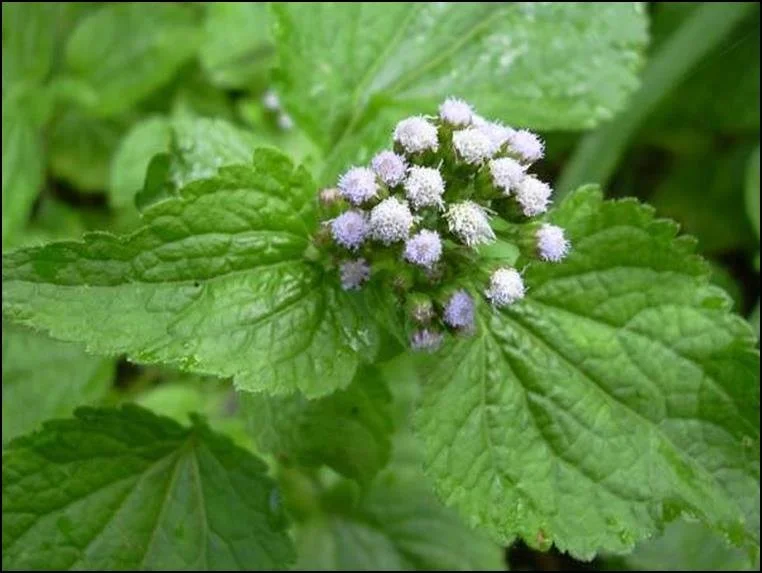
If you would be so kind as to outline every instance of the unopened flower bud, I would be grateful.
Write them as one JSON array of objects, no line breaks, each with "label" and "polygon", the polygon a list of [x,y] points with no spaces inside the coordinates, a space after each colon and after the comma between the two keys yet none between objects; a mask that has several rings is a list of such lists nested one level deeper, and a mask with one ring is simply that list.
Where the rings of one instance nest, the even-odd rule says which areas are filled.
[{"label": "unopened flower bud", "polygon": [[413,321],[419,324],[427,324],[435,317],[434,307],[430,298],[429,298],[424,295],[412,294],[407,305],[409,314]]},{"label": "unopened flower bud", "polygon": [[326,206],[330,206],[335,204],[341,200],[341,195],[340,191],[336,188],[325,188],[320,191],[319,196],[319,200],[322,205]]}]

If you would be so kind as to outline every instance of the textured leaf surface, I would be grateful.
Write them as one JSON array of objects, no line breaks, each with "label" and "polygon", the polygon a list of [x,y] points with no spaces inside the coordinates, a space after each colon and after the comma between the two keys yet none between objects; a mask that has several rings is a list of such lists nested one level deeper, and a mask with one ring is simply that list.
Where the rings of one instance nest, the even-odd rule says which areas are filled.
[{"label": "textured leaf surface", "polygon": [[196,419],[190,429],[132,405],[118,410],[79,409],[75,419],[48,422],[41,432],[14,441],[3,455],[3,569],[177,570],[222,570],[283,569],[293,558],[293,549],[285,525],[274,483],[265,474],[266,468],[261,461],[210,430]]},{"label": "textured leaf surface", "polygon": [[694,242],[675,236],[675,224],[654,218],[651,210],[630,200],[604,203],[599,192],[588,188],[576,192],[555,211],[552,219],[567,230],[573,242],[573,253],[563,265],[535,265],[526,270],[527,299],[500,314],[481,303],[479,333],[475,339],[455,341],[437,355],[423,381],[423,398],[416,416],[418,431],[426,443],[426,471],[435,478],[441,496],[504,540],[518,534],[536,547],[552,543],[578,557],[589,558],[601,549],[623,553],[681,512],[695,516],[747,547],[759,546],[759,359],[748,324],[728,312],[729,301],[722,291],[708,284],[706,265],[692,253]]},{"label": "textured leaf surface", "polygon": [[127,109],[159,87],[169,82],[175,72],[194,55],[200,40],[200,31],[192,8],[175,3],[154,3],[148,11],[142,3],[118,3],[105,5],[82,21],[71,36],[66,47],[66,66],[69,73],[92,91],[94,109],[104,114],[113,114]]},{"label": "textured leaf surface", "polygon": [[381,479],[354,505],[342,505],[340,501],[327,504],[325,511],[300,525],[297,531],[298,560],[295,570],[367,570],[371,571],[392,570],[506,570],[502,559],[502,549],[482,535],[470,529],[461,522],[456,513],[442,506],[423,484],[409,481],[399,482],[394,479]]},{"label": "textured leaf surface", "polygon": [[94,352],[109,354],[126,353],[136,362],[167,362],[186,370],[233,377],[241,389],[277,392],[300,391],[312,397],[349,385],[359,361],[359,354],[374,353],[377,338],[358,297],[339,291],[335,276],[327,277],[303,258],[313,224],[312,204],[315,188],[307,173],[276,152],[261,150],[255,155],[254,164],[223,169],[218,177],[197,182],[183,189],[178,197],[160,202],[144,212],[145,225],[130,236],[118,237],[103,233],[87,234],[83,243],[67,242],[9,252],[3,258],[3,308],[6,318],[48,330],[55,338],[83,342]]},{"label": "textured leaf surface", "polygon": [[33,204],[41,188],[43,177],[43,151],[37,130],[20,99],[15,97],[4,98],[2,105],[2,239],[3,245],[25,226]]},{"label": "textured leaf surface", "polygon": [[545,129],[588,128],[620,107],[626,95],[637,86],[635,74],[640,61],[639,52],[646,40],[646,21],[641,6],[633,3],[595,5],[554,3],[390,3],[312,4],[276,3],[273,10],[281,95],[288,111],[326,150],[351,133],[362,116],[390,104],[420,113],[432,113],[444,97],[454,95],[471,100],[482,114],[499,116],[504,121]]},{"label": "textured leaf surface", "polygon": [[251,428],[263,448],[277,455],[308,466],[328,465],[345,476],[367,483],[389,460],[393,426],[391,396],[379,374],[371,367],[360,369],[351,385],[346,389],[317,400],[307,400],[299,395],[284,397],[271,397],[263,395],[249,395],[242,398]]},{"label": "textured leaf surface", "polygon": [[96,403],[105,396],[113,380],[115,365],[112,359],[88,355],[81,346],[53,340],[46,336],[18,326],[4,326],[2,336],[2,435],[4,444],[18,435],[36,430],[44,420],[68,416],[79,406]]}]

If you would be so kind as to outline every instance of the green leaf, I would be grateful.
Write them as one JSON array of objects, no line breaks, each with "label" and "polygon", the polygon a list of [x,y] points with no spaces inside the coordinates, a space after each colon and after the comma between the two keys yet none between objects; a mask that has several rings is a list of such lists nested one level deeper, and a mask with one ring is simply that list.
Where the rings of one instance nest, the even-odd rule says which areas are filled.
[{"label": "green leaf", "polygon": [[145,119],[134,125],[122,140],[114,156],[112,165],[109,190],[110,204],[116,208],[123,208],[133,205],[134,197],[143,187],[149,163],[155,154],[169,151],[171,133],[168,119],[160,116],[154,116]]},{"label": "green leaf", "polygon": [[202,67],[212,83],[224,88],[245,88],[258,79],[263,77],[270,62],[273,49],[270,40],[267,3],[257,2],[215,2],[206,6],[207,13],[204,28],[204,40],[199,52]]},{"label": "green leaf", "polygon": [[3,325],[2,348],[2,434],[4,443],[19,435],[38,429],[42,422],[51,418],[70,416],[76,407],[96,403],[105,397],[113,380],[115,365],[113,360],[86,354],[83,348],[75,344],[59,342],[25,328]]},{"label": "green leaf", "polygon": [[56,36],[56,25],[65,7],[65,3],[25,2],[2,2],[2,78],[3,94],[11,84],[25,83],[31,85],[40,84],[47,78],[52,66]]},{"label": "green leaf", "polygon": [[590,559],[600,550],[624,553],[681,513],[693,516],[721,531],[735,543],[757,551],[759,540],[759,356],[749,324],[730,313],[728,296],[708,282],[708,267],[692,252],[696,242],[677,237],[675,223],[654,219],[652,210],[632,200],[604,202],[598,189],[585,188],[568,197],[550,218],[566,230],[574,248],[563,265],[534,264],[524,274],[528,297],[503,312],[494,312],[486,302],[479,301],[479,330],[475,338],[453,341],[435,356],[424,375],[422,399],[416,417],[416,427],[425,444],[427,473],[436,480],[439,495],[504,541],[519,535],[532,546],[545,547],[551,543],[579,558]]},{"label": "green leaf", "polygon": [[259,394],[251,394],[243,397],[243,404],[252,430],[264,450],[306,466],[327,465],[345,476],[367,484],[389,461],[393,426],[391,396],[379,374],[375,369],[368,367],[359,370],[352,384],[346,389],[317,400],[309,401],[301,396],[271,397]]},{"label": "green leaf", "polygon": [[760,148],[758,145],[756,149],[750,156],[748,162],[746,172],[745,198],[746,210],[749,219],[759,239],[760,234]]},{"label": "green leaf", "polygon": [[700,523],[678,520],[668,525],[658,538],[639,544],[633,553],[622,559],[622,565],[628,569],[638,571],[726,571],[758,570],[758,566],[751,569],[748,557],[741,551],[728,546],[727,542]]},{"label": "green leaf", "polygon": [[198,47],[201,35],[193,7],[172,3],[154,3],[148,10],[142,3],[117,3],[104,5],[81,22],[71,36],[66,47],[66,63],[69,74],[91,91],[95,99],[92,106],[99,114],[112,115],[128,109],[172,78],[182,65],[193,57]]},{"label": "green leaf", "polygon": [[501,548],[462,523],[456,513],[442,506],[423,484],[409,481],[400,482],[389,476],[382,476],[355,506],[334,498],[327,500],[323,510],[299,526],[296,537],[299,556],[295,570],[367,570],[371,571],[392,570],[506,570]]},{"label": "green leaf", "polygon": [[444,98],[451,95],[469,99],[482,114],[540,129],[577,129],[590,127],[617,110],[637,84],[635,75],[646,38],[646,19],[641,5],[634,3],[596,5],[553,3],[470,4],[462,3],[389,3],[313,4],[275,3],[273,13],[278,62],[279,91],[287,111],[323,148],[330,151],[346,137],[350,137],[360,123],[390,105],[419,113],[433,113]]},{"label": "green leaf", "polygon": [[109,185],[112,159],[128,123],[126,118],[112,118],[104,119],[90,116],[82,110],[73,108],[62,115],[52,126],[50,136],[50,167],[54,175],[72,185],[82,192],[89,193],[105,192]]},{"label": "green leaf", "polygon": [[350,384],[361,357],[373,358],[378,338],[372,321],[368,320],[361,294],[341,291],[335,274],[326,275],[302,257],[309,244],[308,234],[315,226],[313,207],[315,187],[308,174],[275,151],[259,150],[252,165],[224,168],[216,178],[196,182],[183,189],[177,197],[157,203],[144,212],[144,226],[132,234],[118,238],[106,233],[89,233],[81,243],[65,242],[9,252],[3,256],[3,313],[8,319],[49,331],[57,339],[83,342],[94,352],[109,354],[126,353],[133,361],[170,364],[185,370],[234,378],[239,389],[285,393],[297,390],[312,398]]},{"label": "green leaf", "polygon": [[274,483],[267,477],[265,464],[227,439],[214,433],[197,418],[189,429],[133,405],[117,409],[78,409],[75,419],[49,421],[41,432],[12,441],[3,456],[3,569],[180,570],[220,570],[283,569],[293,558],[293,548],[288,536]]},{"label": "green leaf", "polygon": [[20,98],[8,96],[3,98],[2,107],[2,242],[4,246],[26,225],[33,205],[39,193],[43,180],[43,150],[37,130]]}]

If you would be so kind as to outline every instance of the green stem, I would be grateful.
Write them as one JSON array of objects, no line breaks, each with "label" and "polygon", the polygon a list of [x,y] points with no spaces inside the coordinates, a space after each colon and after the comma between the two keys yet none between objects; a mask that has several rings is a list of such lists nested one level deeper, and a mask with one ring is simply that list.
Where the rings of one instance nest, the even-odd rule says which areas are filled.
[{"label": "green stem", "polygon": [[557,199],[580,186],[591,182],[605,185],[615,170],[627,145],[644,120],[671,91],[676,88],[691,70],[732,31],[736,24],[757,7],[756,3],[705,3],[694,12],[663,45],[650,61],[643,74],[641,86],[632,98],[627,108],[615,118],[583,138],[564,170],[556,187]]}]

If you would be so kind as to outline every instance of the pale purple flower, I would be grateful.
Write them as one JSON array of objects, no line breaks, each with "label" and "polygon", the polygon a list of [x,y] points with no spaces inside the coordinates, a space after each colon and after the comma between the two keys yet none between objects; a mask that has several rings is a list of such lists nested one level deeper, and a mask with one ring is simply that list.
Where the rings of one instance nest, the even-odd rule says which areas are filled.
[{"label": "pale purple flower", "polygon": [[493,144],[489,137],[480,130],[476,128],[468,128],[453,133],[453,145],[459,157],[469,164],[481,164],[494,155],[495,149]]},{"label": "pale purple flower", "polygon": [[565,237],[564,230],[557,226],[549,224],[544,224],[536,231],[537,246],[539,255],[542,260],[553,262],[558,262],[564,259],[570,250],[570,243]]},{"label": "pale purple flower", "polygon": [[512,133],[510,137],[509,144],[510,149],[524,161],[528,163],[534,162],[540,159],[544,156],[544,144],[537,135],[527,130],[519,130]]},{"label": "pale purple flower", "polygon": [[521,206],[524,214],[528,217],[532,217],[546,212],[550,203],[550,198],[552,191],[549,185],[539,180],[535,176],[527,175],[517,187],[515,192],[517,200]]},{"label": "pale purple flower", "polygon": [[489,220],[485,211],[480,205],[471,201],[464,201],[450,206],[445,216],[448,223],[449,230],[454,234],[464,243],[469,246],[473,246],[491,242],[495,240],[495,235],[489,223]]},{"label": "pale purple flower", "polygon": [[445,323],[452,327],[468,329],[472,327],[474,323],[474,302],[471,296],[464,290],[459,290],[451,296],[444,310],[444,314],[443,318]]},{"label": "pale purple flower", "polygon": [[463,127],[470,124],[473,114],[473,109],[469,104],[462,100],[455,98],[448,98],[439,106],[439,116],[447,124],[457,127]]},{"label": "pale purple flower", "polygon": [[407,239],[403,255],[406,260],[414,264],[429,269],[441,258],[442,252],[442,244],[438,232],[424,229]]},{"label": "pale purple flower", "polygon": [[370,232],[372,237],[376,240],[386,245],[405,240],[408,236],[411,228],[414,222],[413,216],[406,201],[401,201],[394,197],[389,197],[374,207],[371,212],[370,217]]},{"label": "pale purple flower", "polygon": [[334,240],[340,245],[352,250],[356,250],[365,240],[368,234],[369,230],[367,215],[361,211],[351,210],[343,213],[331,221],[331,230]]},{"label": "pale purple flower", "polygon": [[495,187],[503,191],[504,195],[508,196],[512,190],[517,188],[526,175],[525,168],[518,162],[511,158],[504,157],[495,159],[489,161],[489,167],[492,180]]},{"label": "pale purple flower", "polygon": [[363,167],[352,167],[340,177],[338,187],[344,197],[353,204],[359,205],[377,196],[378,186],[374,172],[370,169]]},{"label": "pale purple flower", "polygon": [[412,335],[410,343],[413,350],[419,351],[434,352],[439,349],[443,341],[443,334],[440,332],[428,329],[422,329],[417,331]]},{"label": "pale purple flower", "polygon": [[493,154],[498,152],[502,146],[506,144],[515,132],[513,129],[498,122],[490,122],[480,116],[473,117],[473,126],[489,138],[492,145]]},{"label": "pale purple flower", "polygon": [[415,116],[403,120],[398,123],[394,132],[394,141],[400,144],[407,153],[418,153],[428,150],[437,151],[438,147],[438,136],[436,126],[421,116]]},{"label": "pale purple flower", "polygon": [[369,279],[370,275],[370,268],[365,259],[361,259],[346,261],[341,264],[340,271],[341,285],[344,290],[352,290],[359,289],[361,285]]},{"label": "pale purple flower", "polygon": [[485,290],[485,295],[496,308],[507,306],[523,298],[525,294],[525,289],[523,281],[519,272],[512,268],[500,268],[493,273],[490,279],[490,283],[489,288]]},{"label": "pale purple flower", "polygon": [[445,206],[442,199],[445,189],[445,184],[441,174],[438,169],[427,167],[411,166],[407,179],[405,180],[404,187],[407,197],[414,209],[418,209],[422,207],[435,206],[441,209]]},{"label": "pale purple flower", "polygon": [[386,150],[377,154],[373,159],[371,163],[372,169],[381,180],[388,186],[393,187],[400,184],[404,180],[407,169],[407,164],[405,158],[391,151]]}]

